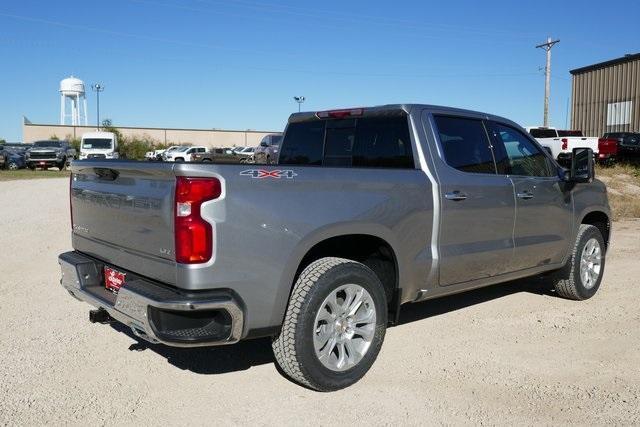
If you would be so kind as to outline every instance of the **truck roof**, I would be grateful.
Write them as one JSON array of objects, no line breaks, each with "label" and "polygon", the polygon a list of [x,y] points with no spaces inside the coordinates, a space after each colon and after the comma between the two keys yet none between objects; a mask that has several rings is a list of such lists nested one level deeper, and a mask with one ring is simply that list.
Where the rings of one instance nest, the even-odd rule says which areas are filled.
[{"label": "truck roof", "polygon": [[[367,107],[355,107],[325,110],[320,111],[342,111],[358,109],[362,109],[362,117],[380,116],[398,114],[404,113],[409,115],[412,111],[419,110],[432,110],[440,112],[455,114],[466,115],[481,116],[488,119],[496,119],[513,123],[510,119],[487,113],[472,110],[428,104],[414,104],[408,103],[406,104],[390,104]],[[311,120],[318,120],[316,111],[310,112],[292,113],[289,118],[289,122],[297,122]]]},{"label": "truck roof", "polygon": [[112,139],[115,135],[111,132],[106,132],[98,131],[96,132],[88,132],[83,134],[81,138],[107,138]]}]

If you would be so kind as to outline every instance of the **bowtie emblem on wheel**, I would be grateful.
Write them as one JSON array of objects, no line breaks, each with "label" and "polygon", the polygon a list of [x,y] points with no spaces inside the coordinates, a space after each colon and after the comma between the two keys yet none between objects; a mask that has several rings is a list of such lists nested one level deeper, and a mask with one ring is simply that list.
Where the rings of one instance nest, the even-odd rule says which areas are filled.
[{"label": "bowtie emblem on wheel", "polygon": [[252,169],[248,169],[250,170],[245,170],[239,173],[242,176],[248,176],[252,178],[259,179],[270,178],[279,179],[281,178],[292,179],[297,175],[299,175],[292,170],[274,170]]}]

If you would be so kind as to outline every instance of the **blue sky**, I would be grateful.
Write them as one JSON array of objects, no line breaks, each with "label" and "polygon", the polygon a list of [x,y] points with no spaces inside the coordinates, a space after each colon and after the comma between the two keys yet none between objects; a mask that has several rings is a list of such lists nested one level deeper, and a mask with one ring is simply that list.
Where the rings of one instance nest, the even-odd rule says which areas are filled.
[{"label": "blue sky", "polygon": [[[282,130],[290,113],[298,109],[292,97],[301,94],[308,98],[302,109],[311,110],[402,102],[420,102],[476,109],[506,116],[524,125],[542,123],[544,51],[533,47],[550,36],[562,40],[553,50],[551,124],[564,128],[570,88],[570,69],[640,51],[640,1],[596,1],[381,1],[197,0],[127,0],[93,1],[3,0],[0,4],[0,85],[3,101],[0,105],[0,138],[19,142],[23,114],[36,123],[56,123],[59,119],[58,81],[72,73],[88,83],[101,82],[106,88],[101,97],[101,118],[110,118],[115,125]],[[95,94],[88,94],[90,120],[95,122]]]}]

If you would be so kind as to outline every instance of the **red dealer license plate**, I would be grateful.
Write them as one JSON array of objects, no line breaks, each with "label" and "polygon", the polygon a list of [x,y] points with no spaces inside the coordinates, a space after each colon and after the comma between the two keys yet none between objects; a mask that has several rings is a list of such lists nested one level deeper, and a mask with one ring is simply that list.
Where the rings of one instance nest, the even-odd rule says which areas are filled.
[{"label": "red dealer license plate", "polygon": [[125,280],[126,274],[109,267],[105,267],[104,269],[105,287],[113,292],[117,293],[121,287],[125,284]]}]

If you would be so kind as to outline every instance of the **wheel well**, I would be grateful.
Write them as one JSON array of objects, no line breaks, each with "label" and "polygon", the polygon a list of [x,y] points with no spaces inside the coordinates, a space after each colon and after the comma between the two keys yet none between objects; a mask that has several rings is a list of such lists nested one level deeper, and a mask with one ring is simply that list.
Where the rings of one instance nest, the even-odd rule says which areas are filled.
[{"label": "wheel well", "polygon": [[388,304],[394,304],[393,300],[398,286],[398,271],[397,262],[394,251],[388,243],[382,239],[374,236],[354,234],[355,235],[344,235],[331,238],[318,243],[309,250],[303,258],[297,270],[294,282],[302,271],[315,260],[325,257],[338,257],[348,259],[362,263],[371,268],[378,277],[385,288]]},{"label": "wheel well", "polygon": [[610,221],[607,215],[603,212],[599,211],[594,211],[596,212],[591,212],[584,217],[581,224],[587,224],[592,225],[598,228],[602,235],[606,246],[608,247],[609,243],[610,231]]}]

